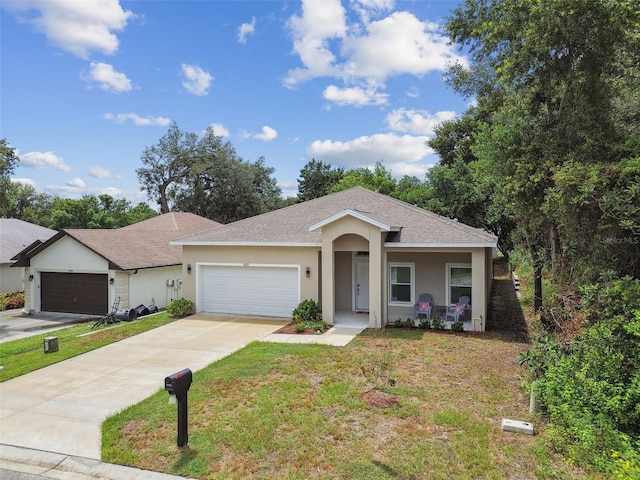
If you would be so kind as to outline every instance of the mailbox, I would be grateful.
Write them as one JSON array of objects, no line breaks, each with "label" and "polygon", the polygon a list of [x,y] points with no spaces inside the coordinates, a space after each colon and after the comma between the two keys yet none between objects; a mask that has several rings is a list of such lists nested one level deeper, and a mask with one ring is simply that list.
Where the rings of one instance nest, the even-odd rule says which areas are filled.
[{"label": "mailbox", "polygon": [[188,368],[176,373],[165,378],[165,390],[171,395],[179,396],[186,393],[189,389],[192,382],[192,371]]},{"label": "mailbox", "polygon": [[182,447],[188,443],[188,397],[187,393],[192,383],[192,371],[189,369],[184,369],[172,375],[165,377],[165,389],[171,396],[177,400],[178,415],[177,422],[177,443],[178,447]]}]

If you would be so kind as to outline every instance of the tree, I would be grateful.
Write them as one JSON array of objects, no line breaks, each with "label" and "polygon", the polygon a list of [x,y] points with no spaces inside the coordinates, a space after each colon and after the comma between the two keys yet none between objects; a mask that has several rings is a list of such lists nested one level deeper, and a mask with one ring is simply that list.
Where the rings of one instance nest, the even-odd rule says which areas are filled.
[{"label": "tree", "polygon": [[382,162],[377,162],[373,171],[366,168],[360,168],[348,171],[344,175],[340,180],[330,191],[335,192],[340,191],[359,186],[387,195],[392,195],[396,187],[396,182],[392,177],[390,171],[386,170]]},{"label": "tree", "polygon": [[48,227],[57,230],[74,228],[81,229],[111,229],[120,228],[154,216],[157,214],[148,207],[138,206],[132,209],[130,202],[124,199],[115,199],[108,195],[86,195],[79,199],[72,199],[54,198],[51,207],[51,215]]},{"label": "tree", "polygon": [[6,213],[10,205],[7,195],[7,191],[9,188],[11,182],[10,177],[13,173],[19,161],[19,159],[15,153],[15,148],[9,146],[6,139],[0,139],[0,216],[7,217]]},{"label": "tree", "polygon": [[191,162],[191,168],[171,188],[169,195],[176,209],[191,212],[222,223],[227,223],[263,213],[281,207],[280,195],[281,191],[273,177],[274,169],[266,166],[264,158],[260,158],[255,162],[247,162],[238,156],[230,142],[223,142],[222,137],[216,136],[213,129],[209,128],[197,142],[194,151],[195,160]]},{"label": "tree", "polygon": [[339,168],[333,169],[331,165],[312,159],[300,170],[300,177],[298,181],[298,198],[300,202],[324,196],[329,193],[334,186],[344,177],[344,168]]},{"label": "tree", "polygon": [[44,226],[48,226],[51,215],[51,207],[53,199],[50,195],[44,194],[39,194],[33,186],[10,181],[3,193],[6,197],[7,203],[0,216],[8,218],[14,218],[39,225]]},{"label": "tree", "polygon": [[165,135],[159,140],[157,144],[150,147],[146,147],[142,154],[141,159],[144,166],[135,171],[142,186],[142,190],[146,190],[148,198],[159,205],[161,215],[170,211],[168,200],[168,189],[174,184],[183,180],[193,167],[197,160],[197,134],[182,132],[179,128],[177,122],[173,121]]}]

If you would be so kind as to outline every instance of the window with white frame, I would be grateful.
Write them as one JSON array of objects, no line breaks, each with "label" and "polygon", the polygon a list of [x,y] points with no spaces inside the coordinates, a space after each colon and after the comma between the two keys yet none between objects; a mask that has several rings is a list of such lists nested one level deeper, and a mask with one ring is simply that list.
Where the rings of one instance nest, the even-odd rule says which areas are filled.
[{"label": "window with white frame", "polygon": [[414,301],[414,292],[415,288],[414,275],[414,263],[391,263],[389,266],[389,290],[388,294],[389,304],[398,305],[413,305]]},{"label": "window with white frame", "polygon": [[447,302],[450,304],[455,303],[463,296],[468,296],[471,301],[472,283],[472,270],[470,264],[447,264]]}]

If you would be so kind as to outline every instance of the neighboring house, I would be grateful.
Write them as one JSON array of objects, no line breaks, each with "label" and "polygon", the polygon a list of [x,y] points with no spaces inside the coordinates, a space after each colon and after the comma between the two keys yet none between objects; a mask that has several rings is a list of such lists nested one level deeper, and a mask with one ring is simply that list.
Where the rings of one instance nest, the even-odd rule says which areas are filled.
[{"label": "neighboring house", "polygon": [[442,307],[457,301],[460,296],[469,295],[472,304],[467,312],[465,330],[484,330],[492,276],[492,261],[497,241],[495,236],[384,195],[358,187],[229,224],[171,242],[183,248],[184,296],[195,301],[197,311],[288,317],[300,301],[310,298],[321,302],[324,321],[338,325],[342,319],[364,318],[370,327],[378,328],[397,319],[411,317],[419,294],[430,293],[436,305]]},{"label": "neighboring house", "polygon": [[221,224],[190,213],[173,212],[118,229],[70,229],[61,231],[44,243],[25,249],[16,256],[15,266],[24,266],[25,284],[25,310],[94,314],[104,314],[109,312],[116,298],[120,298],[119,309],[135,308],[139,305],[165,307],[172,301],[182,296],[182,253],[180,247],[169,245],[170,241],[187,235],[217,227]]},{"label": "neighboring house", "polygon": [[10,268],[14,255],[31,245],[35,243],[41,243],[56,234],[57,232],[48,228],[17,219],[5,218],[0,218],[0,292],[24,291],[23,276],[21,269]]}]

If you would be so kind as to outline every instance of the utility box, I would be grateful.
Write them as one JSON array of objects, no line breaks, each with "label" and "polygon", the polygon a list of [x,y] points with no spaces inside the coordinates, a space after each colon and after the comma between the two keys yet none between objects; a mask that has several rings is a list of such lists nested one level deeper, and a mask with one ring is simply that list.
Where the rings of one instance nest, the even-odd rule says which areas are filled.
[{"label": "utility box", "polygon": [[55,352],[59,350],[58,338],[56,337],[48,337],[44,338],[44,353],[50,353]]}]

